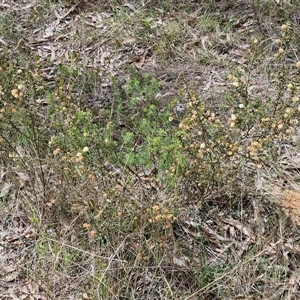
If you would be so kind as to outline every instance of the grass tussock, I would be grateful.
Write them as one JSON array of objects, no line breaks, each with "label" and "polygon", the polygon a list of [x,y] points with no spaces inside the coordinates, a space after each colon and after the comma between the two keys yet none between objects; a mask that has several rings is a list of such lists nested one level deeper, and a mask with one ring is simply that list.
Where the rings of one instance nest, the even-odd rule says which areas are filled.
[{"label": "grass tussock", "polygon": [[63,1],[31,3],[4,3],[0,27],[0,234],[1,299],[197,299],[297,299],[299,271],[299,195],[297,155],[299,148],[300,81],[298,4],[264,1],[208,1],[183,4],[176,1],[121,4],[116,1]]}]

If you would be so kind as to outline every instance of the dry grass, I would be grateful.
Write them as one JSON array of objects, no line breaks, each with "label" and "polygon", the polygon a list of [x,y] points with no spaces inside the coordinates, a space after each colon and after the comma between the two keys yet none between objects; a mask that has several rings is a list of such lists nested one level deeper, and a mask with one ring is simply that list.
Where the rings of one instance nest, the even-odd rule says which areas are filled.
[{"label": "dry grass", "polygon": [[299,299],[299,191],[296,153],[299,149],[297,126],[299,117],[299,69],[295,66],[299,59],[299,8],[297,4],[268,1],[196,1],[183,4],[179,1],[151,2],[144,3],[111,1],[1,1],[0,6],[0,161],[0,266],[1,272],[0,299],[271,299]]}]

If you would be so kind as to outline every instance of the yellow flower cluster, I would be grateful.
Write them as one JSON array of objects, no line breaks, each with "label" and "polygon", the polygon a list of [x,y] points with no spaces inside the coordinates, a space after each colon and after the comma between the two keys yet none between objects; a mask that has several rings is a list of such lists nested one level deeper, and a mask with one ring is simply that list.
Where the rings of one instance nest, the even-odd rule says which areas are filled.
[{"label": "yellow flower cluster", "polygon": [[24,95],[24,91],[23,93],[24,88],[23,85],[19,84],[18,86],[17,84],[17,88],[11,90],[11,93],[14,98],[22,100],[22,99]]},{"label": "yellow flower cluster", "polygon": [[233,75],[229,75],[228,74],[227,79],[232,82],[230,83],[235,87],[239,87],[240,85],[244,85],[246,83],[246,79],[242,76],[241,77],[237,77]]},{"label": "yellow flower cluster", "polygon": [[249,156],[254,160],[258,160],[260,152],[261,152],[263,148],[261,142],[256,141],[252,141],[250,145],[247,148],[248,152],[248,156]]},{"label": "yellow flower cluster", "polygon": [[169,208],[162,205],[153,205],[152,208],[147,209],[147,213],[150,214],[148,221],[150,224],[157,223],[158,223],[162,224],[162,228],[165,229],[170,229],[172,225],[171,225],[174,220],[175,222],[175,216],[171,213]]}]

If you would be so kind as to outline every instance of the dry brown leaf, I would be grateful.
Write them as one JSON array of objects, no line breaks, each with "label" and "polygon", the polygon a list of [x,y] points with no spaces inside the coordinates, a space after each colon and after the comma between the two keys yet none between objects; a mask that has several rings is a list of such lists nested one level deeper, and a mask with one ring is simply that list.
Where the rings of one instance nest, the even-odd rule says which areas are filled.
[{"label": "dry brown leaf", "polygon": [[297,270],[294,270],[290,277],[289,281],[289,285],[293,286],[297,284],[298,285],[300,278],[300,273],[299,269],[295,269]]},{"label": "dry brown leaf", "polygon": [[7,45],[7,44],[0,36],[0,43],[4,44],[2,45]]},{"label": "dry brown leaf", "polygon": [[19,299],[29,299],[44,300],[48,299],[46,297],[38,293],[39,288],[37,284],[28,280],[24,280],[19,284],[17,292],[17,295]]},{"label": "dry brown leaf", "polygon": [[175,265],[181,268],[189,268],[191,263],[190,262],[189,258],[185,256],[177,257],[176,258],[174,255],[173,260],[174,265]]},{"label": "dry brown leaf", "polygon": [[242,256],[249,248],[251,244],[252,246],[253,242],[254,242],[252,237],[248,237],[246,240],[241,243],[239,243],[239,248],[237,253],[239,257],[243,257]]},{"label": "dry brown leaf", "polygon": [[297,290],[298,290],[300,278],[300,273],[299,269],[297,269],[293,271],[288,282],[288,284],[290,287],[289,295],[287,295],[286,299],[297,299],[294,296],[298,294]]},{"label": "dry brown leaf", "polygon": [[278,249],[276,244],[274,243],[270,243],[270,245],[266,248],[265,253],[269,255],[276,255],[278,253]]},{"label": "dry brown leaf", "polygon": [[126,63],[130,64],[134,63],[137,69],[141,69],[144,64],[145,64],[147,55],[148,55],[149,51],[149,49],[147,50],[141,55],[135,57],[131,60]]},{"label": "dry brown leaf", "polygon": [[281,199],[282,204],[288,215],[290,215],[291,219],[298,225],[300,225],[300,192],[298,192],[291,190],[284,190]]},{"label": "dry brown leaf", "polygon": [[5,183],[1,186],[0,187],[0,198],[5,198],[8,194],[10,190],[10,189],[12,186],[13,185],[9,183]]},{"label": "dry brown leaf", "polygon": [[223,219],[223,222],[233,226],[240,231],[245,235],[249,237],[254,241],[255,241],[255,236],[251,229],[246,226],[240,222],[236,220],[232,219]]},{"label": "dry brown leaf", "polygon": [[[229,239],[220,235],[215,231],[208,226],[208,225],[204,223],[205,224],[199,224],[199,225],[204,232],[205,233],[210,236],[212,236],[216,238],[217,240],[224,241],[230,241]],[[198,235],[201,236],[197,233],[195,234],[194,232],[190,231],[189,230],[189,235],[190,233],[193,237],[194,236],[198,237]]]},{"label": "dry brown leaf", "polygon": [[53,37],[54,33],[54,28],[52,27],[47,27],[44,32],[44,33],[42,37],[44,39],[48,39],[52,37]]},{"label": "dry brown leaf", "polygon": [[3,275],[3,277],[1,279],[6,282],[11,282],[15,280],[16,280],[20,273],[15,266],[5,266],[1,271]]},{"label": "dry brown leaf", "polygon": [[137,42],[137,38],[131,37],[133,38],[127,38],[123,40],[123,44],[127,45],[128,44],[132,44]]},{"label": "dry brown leaf", "polygon": [[2,183],[5,175],[6,173],[3,167],[2,169],[1,167],[0,172],[0,183]]},{"label": "dry brown leaf", "polygon": [[135,11],[136,11],[136,9],[132,4],[128,3],[125,3],[121,6],[126,7],[128,7],[130,10]]},{"label": "dry brown leaf", "polygon": [[140,57],[135,63],[135,65],[137,69],[141,69],[142,67],[145,63],[146,58],[145,60],[146,55],[144,55]]},{"label": "dry brown leaf", "polygon": [[285,243],[284,245],[285,247],[288,251],[294,253],[292,254],[300,255],[300,246],[298,245],[293,245],[289,243]]},{"label": "dry brown leaf", "polygon": [[101,54],[100,63],[103,67],[104,66],[106,62],[106,61],[111,55],[112,54],[108,51],[105,51]]}]

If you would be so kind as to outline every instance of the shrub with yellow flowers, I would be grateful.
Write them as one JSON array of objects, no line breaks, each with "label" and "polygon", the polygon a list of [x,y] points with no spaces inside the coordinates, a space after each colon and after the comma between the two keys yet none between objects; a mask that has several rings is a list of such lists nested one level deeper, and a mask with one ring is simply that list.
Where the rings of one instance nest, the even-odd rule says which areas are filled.
[{"label": "shrub with yellow flowers", "polygon": [[[290,46],[294,37],[289,23],[282,25],[280,38],[275,41],[278,49],[269,65],[273,68],[268,83],[269,92],[260,92],[257,96],[253,91],[257,85],[256,81],[259,76],[259,64],[261,53],[260,44],[258,40],[253,41],[245,59],[248,63],[238,67],[234,73],[227,75],[228,89],[220,103],[211,108],[197,95],[192,91],[188,92],[189,103],[186,115],[180,124],[178,134],[182,143],[182,153],[185,158],[185,162],[182,166],[182,177],[186,192],[200,195],[199,200],[213,198],[218,194],[218,199],[229,199],[223,196],[233,197],[241,194],[241,190],[246,188],[253,189],[255,177],[257,170],[276,161],[284,143],[292,143],[293,136],[297,133],[297,126],[299,118],[299,69],[300,63],[291,61],[292,50]],[[169,171],[179,170],[174,162]],[[277,60],[281,60],[281,64],[276,64]]]}]

